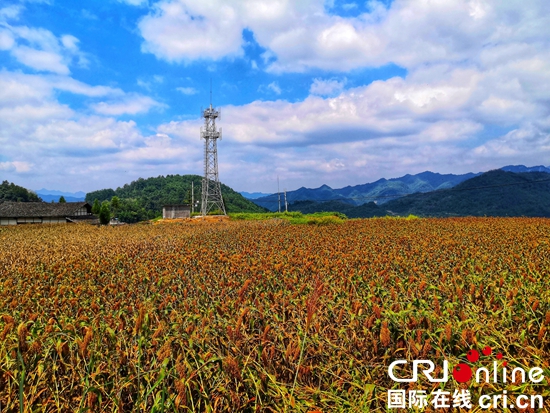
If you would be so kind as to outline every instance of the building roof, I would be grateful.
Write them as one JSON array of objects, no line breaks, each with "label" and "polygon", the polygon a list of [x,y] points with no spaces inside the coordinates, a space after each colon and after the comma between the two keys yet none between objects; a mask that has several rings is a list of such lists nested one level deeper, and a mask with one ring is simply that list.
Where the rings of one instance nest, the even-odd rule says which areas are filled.
[{"label": "building roof", "polygon": [[74,216],[79,209],[85,206],[90,213],[91,211],[91,206],[86,202],[49,203],[41,202],[0,202],[0,217],[6,218],[29,217],[61,217]]},{"label": "building roof", "polygon": [[189,208],[190,210],[191,206],[190,204],[167,204],[163,205],[164,208],[171,207],[188,208]]}]

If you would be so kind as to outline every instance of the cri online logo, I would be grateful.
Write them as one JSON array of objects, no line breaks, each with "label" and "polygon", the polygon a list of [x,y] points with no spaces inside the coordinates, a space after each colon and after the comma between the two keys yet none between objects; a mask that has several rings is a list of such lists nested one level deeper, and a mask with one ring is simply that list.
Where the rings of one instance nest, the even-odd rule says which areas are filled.
[{"label": "cri online logo", "polygon": [[[435,364],[429,360],[415,360],[412,362],[413,366],[413,373],[411,378],[399,378],[394,373],[395,366],[408,364],[407,360],[396,360],[389,365],[388,372],[391,379],[397,382],[416,382],[418,377],[418,371],[420,370],[430,382],[448,382],[448,360],[443,360],[442,378],[434,378],[432,374],[435,369]],[[526,371],[519,367],[514,368],[510,373],[507,369],[507,361],[501,361],[502,368],[498,369],[498,363],[495,359],[493,362],[493,368],[491,372],[485,367],[477,367],[475,374],[475,380],[477,383],[484,382],[490,382],[497,383],[500,381],[504,383],[508,381],[526,383]],[[460,383],[465,383],[471,380],[474,375],[474,372],[469,364],[462,362],[455,366],[452,371],[453,378]],[[528,371],[529,382],[538,383],[544,380],[543,370],[537,366]],[[474,349],[470,349],[467,353],[466,357],[469,363],[475,363],[480,360],[480,355],[478,351]],[[487,346],[481,350],[483,356],[487,357],[491,355],[492,351],[491,347]],[[502,360],[503,355],[499,352],[496,356],[496,360]]]}]

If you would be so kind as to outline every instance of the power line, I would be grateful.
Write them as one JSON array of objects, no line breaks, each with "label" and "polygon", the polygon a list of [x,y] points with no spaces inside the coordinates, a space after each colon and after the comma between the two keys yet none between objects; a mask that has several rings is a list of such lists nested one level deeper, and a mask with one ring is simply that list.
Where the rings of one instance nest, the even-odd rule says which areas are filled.
[{"label": "power line", "polygon": [[[320,202],[353,200],[371,200],[403,197],[409,195],[417,194],[426,195],[430,193],[443,191],[456,192],[467,191],[472,190],[494,188],[521,185],[550,182],[550,178],[541,180],[525,182],[519,182],[503,184],[499,184],[465,188],[452,188],[433,190],[435,191],[398,194],[390,195],[368,196],[362,196],[339,198],[315,199],[296,199],[291,202],[307,201]],[[274,200],[260,200],[261,203],[275,203],[280,201]],[[254,198],[253,202],[259,200]]]}]

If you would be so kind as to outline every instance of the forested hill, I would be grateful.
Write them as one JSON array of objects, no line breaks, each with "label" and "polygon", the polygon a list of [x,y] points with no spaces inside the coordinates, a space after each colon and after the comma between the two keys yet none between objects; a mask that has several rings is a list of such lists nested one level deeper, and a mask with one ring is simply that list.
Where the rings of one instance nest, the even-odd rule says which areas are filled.
[{"label": "forested hill", "polygon": [[383,207],[390,211],[402,215],[412,214],[427,216],[515,216],[550,217],[550,174],[541,172],[516,173],[499,170],[493,170],[463,182],[454,188],[426,193],[417,193],[388,202]]},{"label": "forested hill", "polygon": [[550,174],[542,172],[513,173],[501,170],[493,170],[465,181],[452,188],[439,190],[426,193],[416,193],[390,201],[382,205],[377,205],[372,202],[359,206],[353,206],[341,201],[318,202],[312,201],[300,201],[289,205],[289,210],[307,213],[330,211],[341,212],[352,218],[364,218],[389,215],[397,215],[406,216],[410,214],[422,216],[442,217],[461,216],[507,216],[550,217]]},{"label": "forested hill", "polygon": [[38,196],[38,195],[30,191],[23,187],[16,185],[5,180],[0,186],[0,202],[4,201],[21,202],[37,202],[42,201]]},{"label": "forested hill", "polygon": [[[163,205],[172,204],[191,203],[191,182],[193,182],[195,201],[200,201],[202,181],[202,177],[197,175],[168,175],[145,179],[141,178],[116,189],[104,189],[88,193],[85,200],[91,204],[96,200],[101,201],[109,201],[116,195],[121,201],[121,206],[119,217],[126,222],[134,222],[139,220],[152,218],[161,215]],[[227,212],[261,212],[266,211],[245,198],[240,194],[224,184],[221,184],[223,196]]]}]

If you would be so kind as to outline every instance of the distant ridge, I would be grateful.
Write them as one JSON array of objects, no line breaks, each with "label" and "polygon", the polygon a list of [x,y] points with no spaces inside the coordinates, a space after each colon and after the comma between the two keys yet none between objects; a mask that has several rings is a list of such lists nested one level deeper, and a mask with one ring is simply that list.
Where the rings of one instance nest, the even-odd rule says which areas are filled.
[{"label": "distant ridge", "polygon": [[[293,191],[287,191],[287,199],[290,204],[299,201],[310,201],[319,203],[330,201],[336,201],[353,206],[374,202],[378,205],[382,205],[392,200],[414,193],[425,193],[443,189],[453,188],[460,183],[478,176],[482,175],[482,172],[461,174],[442,174],[427,171],[414,175],[408,174],[398,178],[387,179],[383,178],[371,183],[349,186],[338,189],[332,189],[328,184],[314,189],[302,187]],[[527,167],[523,165],[509,165],[499,169],[501,170],[518,173],[539,172],[550,174],[550,168],[543,166]],[[273,211],[278,210],[278,197],[276,193],[251,200],[256,204]],[[307,204],[308,211],[315,212],[315,206],[311,202]],[[306,204],[301,204],[301,208],[306,209]],[[322,209],[326,208],[326,204]]]},{"label": "distant ridge", "polygon": [[247,199],[251,200],[270,195],[269,193],[255,192],[250,193],[248,192],[240,192],[241,195]]},{"label": "distant ridge", "polygon": [[[398,178],[387,179],[383,178],[371,183],[334,189],[327,185],[312,189],[303,187],[293,191],[287,191],[287,202],[292,203],[298,201],[314,201],[318,202],[333,201],[339,201],[354,206],[360,205],[375,201],[379,205],[405,195],[417,192],[425,192],[452,187],[481,173],[469,173],[461,175],[432,173],[434,172],[426,171],[415,175],[408,174]],[[278,210],[278,200],[277,193],[252,200],[256,204],[273,211]]]},{"label": "distant ridge", "polygon": [[539,217],[550,217],[550,175],[545,172],[525,172],[517,173],[501,170],[490,171],[466,181],[450,189],[409,195],[396,200],[391,201],[384,205],[387,210],[403,215],[412,214],[426,216],[514,216]]},{"label": "distant ridge", "polygon": [[541,165],[539,166],[527,167],[523,165],[510,165],[499,169],[506,171],[518,173],[535,172],[539,172],[550,173],[550,168]]},{"label": "distant ridge", "polygon": [[407,216],[411,214],[419,216],[430,217],[487,216],[512,217],[550,217],[550,174],[545,172],[525,172],[517,173],[500,170],[493,170],[465,181],[453,188],[437,190],[426,193],[416,193],[390,201],[382,205],[377,205],[372,202],[359,206],[351,206],[340,201],[317,202],[309,201],[301,201],[291,204],[289,210],[307,213],[329,211],[341,212],[352,218],[365,218],[378,216],[395,215]]},{"label": "distant ridge", "polygon": [[82,191],[74,192],[67,192],[56,190],[50,190],[43,188],[39,190],[34,191],[38,194],[43,195],[57,195],[67,197],[67,196],[77,198],[85,198],[86,194],[86,193]]}]

